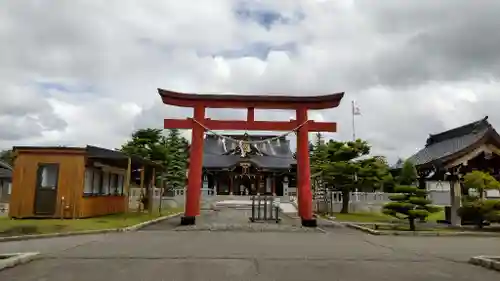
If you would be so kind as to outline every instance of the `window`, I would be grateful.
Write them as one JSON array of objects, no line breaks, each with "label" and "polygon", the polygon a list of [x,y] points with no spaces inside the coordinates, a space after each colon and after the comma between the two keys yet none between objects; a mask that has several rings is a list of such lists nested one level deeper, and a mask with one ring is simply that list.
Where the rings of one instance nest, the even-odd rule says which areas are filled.
[{"label": "window", "polygon": [[109,195],[115,195],[119,196],[123,195],[124,176],[120,174],[117,174],[109,172],[104,172],[101,170],[90,168],[85,169],[84,195],[104,196]]},{"label": "window", "polygon": [[93,186],[92,188],[93,180],[93,175],[94,171],[92,169],[88,168],[86,168],[85,173],[85,177],[84,182],[85,180],[84,187],[84,193],[85,195],[89,195],[93,193]]},{"label": "window", "polygon": [[110,193],[110,176],[109,172],[105,172],[104,171],[103,176],[102,193],[100,194],[105,195],[109,195]]},{"label": "window", "polygon": [[40,188],[43,189],[54,189],[57,187],[58,169],[58,165],[52,164],[44,164],[39,166],[40,184]]},{"label": "window", "polygon": [[110,193],[113,195],[120,195],[118,188],[118,174],[113,174],[115,173],[111,174],[110,175]]},{"label": "window", "polygon": [[101,185],[102,187],[101,174],[103,173],[99,172],[101,171],[95,170],[93,172],[93,181],[92,194],[97,195],[100,193]]},{"label": "window", "polygon": [[10,181],[8,184],[8,193],[6,194],[10,195],[12,191],[12,184]]},{"label": "window", "polygon": [[117,181],[118,193],[118,194],[122,195],[124,194],[123,189],[124,191],[124,175],[118,175]]}]

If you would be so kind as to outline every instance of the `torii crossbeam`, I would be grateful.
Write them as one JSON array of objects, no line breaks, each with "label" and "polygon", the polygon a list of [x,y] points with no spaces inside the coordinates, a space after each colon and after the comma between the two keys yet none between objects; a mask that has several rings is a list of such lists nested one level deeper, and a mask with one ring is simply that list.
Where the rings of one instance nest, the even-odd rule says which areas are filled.
[{"label": "torii crossbeam", "polygon": [[[199,215],[202,178],[203,148],[203,137],[205,128],[212,130],[251,130],[274,131],[290,131],[298,127],[297,134],[297,182],[299,215],[303,226],[316,227],[316,221],[313,216],[308,139],[308,132],[336,132],[338,125],[334,122],[315,122],[308,119],[307,109],[324,109],[338,107],[343,97],[344,93],[319,96],[300,96],[252,95],[211,95],[189,94],[157,89],[164,104],[185,107],[190,107],[194,109],[194,117],[182,120],[176,119],[164,119],[164,129],[192,129],[192,138],[190,150],[190,160],[188,182],[184,215],[181,219],[182,225],[195,224],[195,217]],[[204,117],[206,108],[247,108],[247,120],[212,120]],[[254,111],[256,109],[287,109],[296,111],[296,120],[286,121],[255,121]]]}]

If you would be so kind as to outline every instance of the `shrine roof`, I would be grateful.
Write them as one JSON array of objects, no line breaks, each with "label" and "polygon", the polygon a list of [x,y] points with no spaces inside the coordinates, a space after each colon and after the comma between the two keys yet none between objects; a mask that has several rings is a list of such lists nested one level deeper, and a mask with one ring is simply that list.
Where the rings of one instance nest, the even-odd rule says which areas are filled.
[{"label": "shrine roof", "polygon": [[[426,146],[408,159],[410,161],[416,166],[420,166],[430,164],[436,160],[447,161],[454,158],[456,155],[466,153],[477,146],[476,145],[490,139],[494,140],[498,144],[500,144],[500,136],[487,120],[487,116],[480,120],[472,122],[462,126],[455,128],[436,134],[431,134],[426,141]],[[403,163],[392,167],[396,169],[401,168]]]},{"label": "shrine roof", "polygon": [[0,178],[5,179],[11,179],[12,177],[12,166],[2,161],[0,161]]},{"label": "shrine roof", "polygon": [[224,94],[205,94],[183,93],[161,89],[158,89],[158,92],[165,104],[184,107],[192,107],[198,104],[202,104],[207,107],[212,108],[247,108],[249,107],[269,109],[293,109],[301,107],[306,107],[310,109],[324,109],[337,107],[344,96],[344,92],[325,95],[307,96],[293,96],[269,94],[267,95],[246,95]]},{"label": "shrine roof", "polygon": [[5,162],[0,160],[0,168],[9,169],[7,170],[12,170],[13,168],[12,166]]},{"label": "shrine roof", "polygon": [[[260,143],[253,146],[255,148],[263,155],[252,155],[242,159],[241,155],[227,154],[237,148],[238,144],[233,141],[224,141],[219,137],[208,134],[204,142],[204,148],[203,167],[206,168],[218,169],[231,167],[242,161],[247,161],[252,162],[257,166],[261,168],[274,169],[289,169],[296,162],[290,149],[289,141],[284,137],[274,141]],[[271,136],[254,136],[248,135],[249,139],[253,140],[273,137]],[[232,135],[231,138],[238,139],[243,138],[243,135]]]}]

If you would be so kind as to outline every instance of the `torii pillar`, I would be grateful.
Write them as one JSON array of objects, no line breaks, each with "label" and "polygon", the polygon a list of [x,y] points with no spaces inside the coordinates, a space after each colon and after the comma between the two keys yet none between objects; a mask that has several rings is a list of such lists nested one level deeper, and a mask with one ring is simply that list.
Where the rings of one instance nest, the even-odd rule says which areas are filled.
[{"label": "torii pillar", "polygon": [[[252,95],[209,95],[189,94],[157,89],[164,104],[176,106],[193,108],[194,112],[193,117],[184,120],[174,119],[164,119],[164,129],[192,129],[192,140],[190,150],[190,159],[187,190],[184,216],[180,219],[183,225],[195,224],[195,218],[199,215],[202,178],[203,154],[203,136],[206,129],[215,130],[236,130],[297,131],[297,181],[299,214],[303,226],[316,227],[316,221],[313,217],[308,132],[336,132],[338,125],[334,122],[315,122],[308,119],[307,110],[334,108],[339,105],[345,93],[339,93],[320,96],[300,96]],[[247,108],[247,120],[212,120],[205,117],[205,108]],[[255,108],[262,109],[275,109],[294,110],[296,114],[296,120],[284,121],[255,121],[254,114]]]}]

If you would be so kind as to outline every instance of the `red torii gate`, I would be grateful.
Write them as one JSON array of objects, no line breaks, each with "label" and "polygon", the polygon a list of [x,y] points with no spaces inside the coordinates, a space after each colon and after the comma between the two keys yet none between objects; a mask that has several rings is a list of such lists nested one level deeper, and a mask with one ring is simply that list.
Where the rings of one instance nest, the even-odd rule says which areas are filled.
[{"label": "red torii gate", "polygon": [[[202,179],[203,143],[205,127],[211,130],[254,130],[277,131],[291,131],[298,127],[297,134],[297,182],[299,214],[303,226],[316,226],[316,221],[313,216],[308,139],[308,132],[336,132],[337,126],[335,122],[315,122],[308,119],[307,109],[324,109],[338,107],[343,97],[344,93],[319,96],[300,96],[252,95],[206,95],[182,93],[159,89],[158,90],[164,104],[183,107],[191,107],[194,111],[193,117],[184,120],[174,119],[164,119],[164,129],[192,129],[192,138],[190,150],[190,160],[188,182],[184,217],[181,218],[181,225],[195,224],[195,217],[199,214]],[[254,121],[254,108],[263,109],[289,109],[296,111],[296,120],[284,121]],[[205,108],[247,108],[247,120],[212,120],[205,117]]]}]

